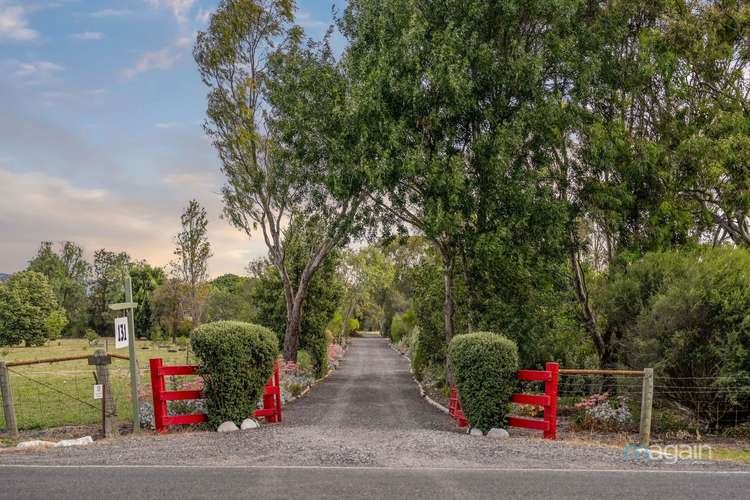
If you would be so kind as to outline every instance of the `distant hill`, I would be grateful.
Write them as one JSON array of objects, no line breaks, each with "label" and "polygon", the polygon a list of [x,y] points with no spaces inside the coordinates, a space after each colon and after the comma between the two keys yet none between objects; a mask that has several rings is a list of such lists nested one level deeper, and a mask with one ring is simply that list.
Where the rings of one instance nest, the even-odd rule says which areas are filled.
[{"label": "distant hill", "polygon": [[0,282],[6,281],[6,280],[10,278],[10,275],[5,273],[0,273]]}]

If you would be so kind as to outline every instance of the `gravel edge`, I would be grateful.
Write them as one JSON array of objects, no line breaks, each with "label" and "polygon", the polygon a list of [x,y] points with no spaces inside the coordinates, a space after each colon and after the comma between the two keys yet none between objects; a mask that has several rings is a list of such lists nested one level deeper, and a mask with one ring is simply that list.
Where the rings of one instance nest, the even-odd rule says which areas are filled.
[{"label": "gravel edge", "polygon": [[449,415],[450,415],[450,410],[441,404],[432,399],[426,392],[423,387],[421,383],[414,375],[413,370],[411,366],[411,360],[408,355],[400,351],[390,342],[388,344],[390,348],[396,352],[401,356],[409,360],[409,370],[415,383],[416,383],[419,389],[421,397],[423,397],[429,403],[441,411]]}]

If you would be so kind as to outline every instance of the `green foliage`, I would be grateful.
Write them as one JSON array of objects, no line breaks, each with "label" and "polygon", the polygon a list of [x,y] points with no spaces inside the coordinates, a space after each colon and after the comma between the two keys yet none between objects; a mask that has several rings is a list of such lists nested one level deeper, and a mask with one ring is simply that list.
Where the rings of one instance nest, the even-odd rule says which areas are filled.
[{"label": "green foliage", "polygon": [[181,323],[184,323],[186,306],[189,300],[190,292],[189,285],[172,276],[159,286],[154,292],[151,300],[154,306],[154,313],[159,319],[159,325],[166,334],[174,339],[179,335],[186,335],[190,332],[185,332],[184,328],[181,329]]},{"label": "green foliage", "polygon": [[209,422],[211,426],[216,427],[225,421],[232,421],[238,424],[244,419],[250,416],[260,397],[264,386],[273,371],[274,362],[278,354],[278,344],[273,332],[259,325],[232,321],[220,321],[202,325],[195,329],[190,337],[192,349],[199,360],[201,374],[205,382],[205,392]]},{"label": "green foliage", "polygon": [[109,304],[124,301],[123,281],[131,260],[128,254],[123,252],[117,253],[103,249],[94,252],[93,277],[90,293],[89,308],[90,326],[101,336],[110,336],[114,335],[113,323],[116,313],[109,309]]},{"label": "green foliage", "polygon": [[[429,366],[445,367],[447,345],[443,315],[444,295],[444,284],[440,261],[431,251],[427,251],[421,255],[422,259],[419,264],[408,270],[407,275],[412,287],[412,305],[418,327],[417,340],[414,348],[415,354],[412,360],[413,369],[419,378]],[[458,306],[454,319],[454,324],[462,331],[467,331],[468,327],[466,303],[467,294],[462,282],[458,280],[456,284],[455,297]]]},{"label": "green foliage", "polygon": [[289,385],[289,390],[292,396],[292,397],[296,397],[300,395],[301,394],[303,390],[303,386],[301,384],[297,383],[293,383]]},{"label": "green foliage", "polygon": [[188,292],[184,298],[184,307],[194,325],[200,324],[202,317],[202,311],[208,291],[205,285],[208,275],[208,260],[212,256],[210,243],[207,236],[207,228],[208,220],[206,211],[197,200],[191,199],[180,217],[181,230],[175,238],[175,248],[174,253],[176,260],[171,263],[173,272],[184,284]]},{"label": "green foliage", "polygon": [[[324,260],[310,281],[302,312],[300,331],[299,348],[307,351],[314,360],[316,377],[324,376],[328,370],[327,357],[328,345],[325,334],[326,327],[333,318],[341,300],[343,287],[336,271],[339,259],[338,252],[333,251]],[[260,264],[251,293],[251,299],[255,308],[255,322],[264,325],[276,333],[281,344],[286,328],[286,306],[281,278],[277,269],[269,265]],[[302,230],[298,221],[293,227],[295,236],[287,242],[286,265],[292,282],[297,282],[303,272],[309,254],[315,243],[314,230]]]},{"label": "green foliage", "polygon": [[155,325],[152,329],[149,336],[149,339],[154,342],[159,342],[165,339],[166,337],[164,332],[160,325]]},{"label": "green foliage", "polygon": [[304,371],[308,372],[312,370],[314,366],[313,358],[305,349],[299,349],[297,356],[297,361],[300,369]]},{"label": "green foliage", "polygon": [[232,274],[225,274],[210,282],[211,288],[207,301],[204,314],[204,318],[208,321],[228,320],[251,321],[253,317],[253,307],[250,299],[252,280]]},{"label": "green foliage", "polygon": [[454,372],[461,405],[470,425],[486,432],[491,428],[503,426],[516,381],[516,372],[518,368],[518,349],[513,341],[500,335],[489,332],[479,332],[454,336],[449,347],[449,355]]},{"label": "green foliage", "polygon": [[413,309],[409,309],[403,313],[398,313],[394,315],[391,323],[390,334],[391,341],[395,343],[399,342],[404,337],[410,333],[416,324],[416,317]]},{"label": "green foliage", "polygon": [[148,337],[154,328],[158,323],[158,319],[153,302],[153,295],[155,290],[164,283],[166,279],[165,274],[162,268],[150,266],[146,261],[141,261],[132,264],[129,268],[129,272],[132,280],[133,298],[139,305],[134,314],[134,326],[138,337]]},{"label": "green foliage", "polygon": [[346,332],[346,334],[350,334],[360,329],[360,321],[356,318],[350,318],[347,323]]},{"label": "green foliage", "polygon": [[[302,43],[303,31],[293,23],[294,2],[283,0],[249,3],[237,0],[227,0],[219,4],[212,16],[207,31],[198,33],[193,54],[203,81],[209,88],[206,130],[219,154],[226,179],[223,189],[224,213],[231,224],[253,236],[262,231],[269,253],[269,259],[281,278],[287,324],[283,348],[285,358],[293,361],[299,348],[306,348],[316,358],[319,372],[324,373],[326,368],[324,328],[334,312],[326,308],[305,307],[303,299],[317,296],[308,286],[331,251],[341,248],[351,236],[362,229],[368,178],[359,144],[363,139],[348,94],[350,89],[344,68],[336,61],[328,41]],[[290,262],[289,258],[300,236],[307,240],[303,251]],[[309,313],[321,314],[306,331],[299,321]],[[284,226],[287,219],[296,229]]]},{"label": "green foliage", "polygon": [[91,265],[86,261],[81,247],[70,241],[66,241],[59,246],[59,253],[54,250],[52,242],[42,242],[36,256],[29,263],[28,270],[39,272],[46,277],[55,294],[59,305],[65,310],[66,320],[62,334],[68,336],[79,336],[85,331],[88,320],[88,301],[87,290],[88,282],[91,276]]},{"label": "green foliage", "polygon": [[26,346],[36,346],[44,344],[47,340],[57,338],[67,322],[65,311],[59,307],[54,292],[43,274],[33,271],[24,271],[15,274],[4,284],[0,285],[0,345],[11,346],[24,342]]},{"label": "green foliage", "polygon": [[87,329],[85,332],[85,338],[88,342],[90,346],[96,344],[99,339],[99,337],[97,333],[92,329]]},{"label": "green foliage", "polygon": [[600,316],[604,330],[618,339],[622,362],[634,367],[654,367],[659,376],[676,377],[672,390],[663,390],[666,396],[695,411],[701,420],[712,425],[734,424],[735,410],[741,409],[744,420],[750,407],[750,318],[747,313],[750,308],[750,251],[730,248],[704,249],[649,253],[642,258],[622,263],[609,277],[598,280],[592,287],[595,309]]}]

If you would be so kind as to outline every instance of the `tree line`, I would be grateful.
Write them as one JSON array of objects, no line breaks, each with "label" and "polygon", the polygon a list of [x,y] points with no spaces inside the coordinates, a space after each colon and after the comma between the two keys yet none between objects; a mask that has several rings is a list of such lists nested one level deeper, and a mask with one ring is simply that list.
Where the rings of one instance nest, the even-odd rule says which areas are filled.
[{"label": "tree line", "polygon": [[191,200],[181,217],[182,229],[175,238],[174,260],[165,268],[154,266],[144,260],[134,261],[127,253],[101,249],[94,251],[92,262],[88,261],[83,248],[72,241],[58,243],[43,241],[25,270],[10,276],[6,283],[0,283],[0,345],[39,345],[59,337],[90,337],[114,335],[113,322],[116,312],[109,309],[110,304],[124,301],[124,277],[129,274],[132,280],[134,300],[139,304],[135,312],[135,328],[138,336],[157,340],[187,336],[192,328],[202,321],[209,299],[220,292],[221,284],[213,285],[208,281],[207,262],[211,255],[210,244],[207,239],[207,212],[195,200]]},{"label": "tree line", "polygon": [[[667,1],[594,1],[440,2],[409,0],[351,1],[336,24],[348,43],[341,57],[335,58],[327,37],[320,41],[309,40],[294,22],[293,1],[223,1],[198,39],[193,53],[209,93],[206,126],[223,163],[225,213],[233,224],[248,233],[263,235],[271,262],[281,274],[287,308],[285,357],[293,357],[301,308],[311,278],[329,253],[357,236],[377,232],[384,236],[415,231],[431,243],[441,262],[445,294],[443,312],[446,341],[455,333],[456,275],[472,272],[473,302],[529,296],[520,289],[527,285],[537,291],[562,287],[574,293],[581,318],[603,366],[612,363],[614,353],[591,305],[587,271],[606,271],[623,256],[702,243],[747,246],[748,70],[748,6],[741,2]],[[320,225],[319,236],[297,281],[289,278],[284,251],[290,232],[288,222],[297,217]],[[494,287],[493,298],[475,291]]]}]

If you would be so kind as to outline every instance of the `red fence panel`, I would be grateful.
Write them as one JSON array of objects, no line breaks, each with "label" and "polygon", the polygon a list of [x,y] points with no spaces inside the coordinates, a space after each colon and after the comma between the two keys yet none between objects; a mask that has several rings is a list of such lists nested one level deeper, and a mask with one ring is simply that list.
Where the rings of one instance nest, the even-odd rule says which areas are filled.
[{"label": "red fence panel", "polygon": [[[559,363],[547,363],[544,371],[528,370],[518,370],[517,375],[518,380],[531,381],[543,381],[545,385],[545,394],[513,394],[511,398],[512,403],[543,406],[544,414],[543,419],[538,419],[512,416],[508,416],[508,425],[511,426],[543,431],[543,439],[556,440],[557,401],[558,393]],[[450,416],[455,419],[460,427],[465,427],[467,422],[462,410],[455,385],[452,385],[449,409]]]},{"label": "red fence panel", "polygon": [[[195,375],[198,367],[193,365],[164,366],[162,358],[151,358],[149,362],[150,368],[155,428],[157,432],[167,432],[169,425],[178,425],[197,424],[207,421],[207,416],[202,413],[183,415],[168,415],[167,401],[202,399],[202,391],[196,390],[166,391],[165,376],[186,375]],[[263,408],[255,410],[253,416],[258,417],[264,417],[268,423],[281,422],[282,415],[281,408],[281,398],[278,360],[274,365],[274,371],[263,391]]]}]

